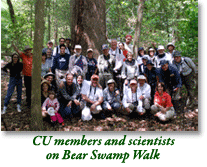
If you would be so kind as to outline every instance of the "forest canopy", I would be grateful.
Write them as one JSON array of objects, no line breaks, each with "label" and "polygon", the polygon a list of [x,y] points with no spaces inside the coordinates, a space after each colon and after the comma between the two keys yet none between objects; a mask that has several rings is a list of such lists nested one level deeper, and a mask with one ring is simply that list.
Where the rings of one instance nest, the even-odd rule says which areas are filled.
[{"label": "forest canopy", "polygon": [[[198,49],[198,1],[196,0],[150,0],[145,0],[144,2],[139,43],[139,46],[143,46],[147,49],[151,44],[153,42],[166,46],[167,42],[174,42],[177,50],[181,51],[184,56],[190,57],[197,61]],[[25,45],[29,45],[33,46],[35,26],[35,9],[35,0],[6,0],[2,0],[1,11],[1,52],[3,60],[5,56],[9,56],[14,51],[11,45],[12,40],[20,49],[23,49]],[[129,0],[125,1],[121,0],[105,0],[106,18],[106,34],[109,39],[115,38],[123,42],[127,33],[134,36],[135,32],[136,22],[138,15],[138,7],[141,0]],[[45,18],[44,39],[44,48],[48,40],[51,40],[58,45],[58,38],[62,37],[71,38],[71,21],[73,18],[71,12],[71,4],[73,0],[64,1],[62,0],[45,0],[45,13],[44,20]]]}]

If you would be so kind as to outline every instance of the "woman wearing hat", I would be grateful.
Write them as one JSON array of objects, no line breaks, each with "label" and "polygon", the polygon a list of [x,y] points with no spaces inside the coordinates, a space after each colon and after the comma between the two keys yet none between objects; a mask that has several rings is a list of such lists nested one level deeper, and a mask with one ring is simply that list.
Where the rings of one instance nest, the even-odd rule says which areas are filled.
[{"label": "woman wearing hat", "polygon": [[110,79],[107,83],[107,87],[104,89],[103,94],[103,102],[102,106],[103,110],[108,111],[109,111],[111,115],[111,113],[111,111],[114,115],[116,111],[117,114],[117,112],[120,108],[121,107],[120,100],[120,94],[118,90],[115,86],[116,83],[115,82],[113,79]]},{"label": "woman wearing hat", "polygon": [[168,52],[166,53],[170,58],[171,59],[170,62],[174,61],[173,60],[173,53],[175,50],[175,45],[172,43],[168,43],[167,46]]},{"label": "woman wearing hat", "polygon": [[124,46],[127,51],[133,53],[133,46],[134,45],[130,44],[132,40],[132,36],[128,34],[127,36],[126,34]]},{"label": "woman wearing hat", "polygon": [[172,58],[168,57],[170,56],[165,53],[165,49],[163,45],[159,45],[157,50],[158,52],[158,54],[156,58],[155,65],[156,68],[160,68],[161,67],[160,62],[163,60],[165,60],[169,62],[170,64],[171,62],[170,63],[171,59]]},{"label": "woman wearing hat", "polygon": [[130,88],[127,88],[127,91],[124,92],[124,96],[122,101],[124,108],[124,112],[125,110],[126,114],[128,114],[132,113],[134,111],[140,114],[141,115],[143,115],[145,111],[144,111],[142,107],[142,103],[140,99],[138,98],[141,96],[141,92],[138,89],[138,85],[136,80],[134,79],[133,78],[130,82]]},{"label": "woman wearing hat", "polygon": [[27,46],[25,46],[24,52],[22,52],[12,43],[13,46],[15,51],[20,55],[20,58],[22,58],[23,66],[23,72],[22,70],[24,77],[24,84],[26,88],[26,101],[28,106],[30,107],[31,105],[31,89],[32,85],[31,87],[32,72],[32,68],[33,54],[31,53],[32,49],[31,47]]},{"label": "woman wearing hat", "polygon": [[142,58],[145,54],[145,51],[143,47],[139,47],[138,50],[138,55],[137,59],[138,65],[141,65],[142,63]]},{"label": "woman wearing hat", "polygon": [[94,57],[93,59],[93,49],[89,48],[87,51],[87,57],[88,69],[86,75],[86,80],[90,81],[92,75],[97,73],[97,61]]},{"label": "woman wearing hat", "polygon": [[6,113],[7,105],[8,105],[12,95],[14,91],[14,89],[17,85],[17,111],[20,112],[21,112],[20,106],[21,104],[22,85],[22,79],[21,72],[23,68],[23,64],[19,62],[19,57],[16,53],[12,55],[12,61],[10,63],[6,64],[2,70],[6,72],[7,74],[7,69],[9,69],[10,73],[10,78],[8,87],[7,94],[5,98],[3,110],[1,113],[1,114],[5,114]]},{"label": "woman wearing hat", "polygon": [[56,92],[57,94],[57,86],[55,80],[55,76],[52,72],[48,72],[44,77],[44,79],[48,81],[50,85],[50,90],[52,90]]},{"label": "woman wearing hat", "polygon": [[166,91],[165,84],[160,82],[157,84],[156,91],[154,98],[154,105],[151,106],[151,113],[158,117],[161,121],[166,121],[174,117],[175,111],[173,105],[171,101],[171,97]]},{"label": "woman wearing hat", "polygon": [[156,58],[155,49],[151,47],[150,47],[148,51],[149,59],[150,60],[152,61],[154,67],[155,65]]}]

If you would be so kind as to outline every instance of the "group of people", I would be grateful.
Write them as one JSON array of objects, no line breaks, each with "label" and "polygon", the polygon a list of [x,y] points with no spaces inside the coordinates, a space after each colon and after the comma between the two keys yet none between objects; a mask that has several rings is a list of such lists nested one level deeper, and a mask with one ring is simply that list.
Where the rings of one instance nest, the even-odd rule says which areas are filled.
[{"label": "group of people", "polygon": [[[123,114],[130,115],[137,112],[139,115],[150,114],[156,116],[162,121],[166,121],[170,119],[175,115],[176,109],[176,105],[182,97],[179,95],[183,84],[187,89],[190,101],[189,109],[194,106],[193,80],[196,70],[196,66],[190,58],[181,56],[181,52],[175,50],[175,46],[172,42],[167,45],[167,52],[165,52],[165,47],[162,45],[150,47],[146,50],[140,46],[138,50],[138,57],[134,57],[133,49],[133,45],[131,45],[132,35],[127,35],[123,43],[119,42],[115,39],[110,39],[110,48],[108,44],[102,44],[102,54],[94,56],[92,48],[88,48],[86,56],[82,55],[82,47],[76,44],[73,51],[70,45],[70,39],[60,38],[59,45],[53,48],[53,42],[48,40],[47,47],[42,49],[41,95],[42,115],[45,117],[50,116],[53,125],[57,121],[64,127],[64,119],[72,119],[75,115],[79,117],[83,120],[90,120],[94,117],[99,116],[104,119],[108,115],[114,116]],[[24,76],[24,84],[26,88],[27,105],[31,106],[31,88],[32,60],[33,56],[31,52],[33,49],[26,45],[24,52],[20,52],[17,47],[13,44],[14,48],[18,54],[13,54],[11,63],[9,63],[2,69],[6,72],[10,69],[10,80],[2,114],[6,113],[7,106],[14,90],[17,85],[17,111],[21,113],[21,106],[22,80],[21,71]],[[18,60],[22,58],[22,63]],[[96,61],[95,57],[98,57]]]}]

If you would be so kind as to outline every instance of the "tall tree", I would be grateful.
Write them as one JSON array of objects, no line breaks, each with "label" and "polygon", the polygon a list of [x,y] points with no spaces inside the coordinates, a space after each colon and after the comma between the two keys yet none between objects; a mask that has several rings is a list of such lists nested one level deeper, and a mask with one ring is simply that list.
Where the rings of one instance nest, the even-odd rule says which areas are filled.
[{"label": "tall tree", "polygon": [[13,7],[11,0],[7,0],[7,3],[9,7],[10,16],[13,24],[14,25],[16,21],[15,16],[14,10]]},{"label": "tall tree", "polygon": [[143,9],[145,0],[139,0],[139,5],[137,11],[137,16],[136,25],[134,39],[133,51],[135,55],[136,58],[138,55],[138,49],[140,38],[141,26],[143,15]]},{"label": "tall tree", "polygon": [[34,40],[34,44],[33,51],[34,49],[33,56],[33,60],[32,79],[32,94],[31,117],[31,121],[30,126],[32,131],[39,131],[43,130],[43,123],[41,109],[41,90],[40,86],[41,78],[41,55],[43,43],[44,34],[43,36],[44,28],[44,5],[45,1],[43,0],[36,0],[35,7],[35,27]]},{"label": "tall tree", "polygon": [[71,36],[73,43],[73,45],[77,44],[81,45],[83,50],[83,54],[86,54],[86,51],[89,47],[93,49],[96,57],[101,54],[101,45],[105,43],[106,41],[106,20],[105,5],[105,1],[103,0],[71,0],[72,17],[71,24]]}]

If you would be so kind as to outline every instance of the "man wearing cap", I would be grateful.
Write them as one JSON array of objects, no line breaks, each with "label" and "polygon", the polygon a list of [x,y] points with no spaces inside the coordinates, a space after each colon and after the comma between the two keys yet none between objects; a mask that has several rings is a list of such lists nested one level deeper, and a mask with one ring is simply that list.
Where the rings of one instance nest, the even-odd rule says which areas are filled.
[{"label": "man wearing cap", "polygon": [[142,64],[139,65],[139,75],[144,75],[144,71],[146,67],[146,62],[148,61],[149,57],[148,55],[144,55],[142,58]]},{"label": "man wearing cap", "polygon": [[[57,56],[55,55],[60,54],[60,45],[64,45],[65,43],[65,38],[61,37],[60,39],[59,37],[59,45],[58,46],[54,48],[53,52],[53,56]],[[65,53],[70,55],[70,52],[68,48],[66,46],[65,51]]]},{"label": "man wearing cap", "polygon": [[146,63],[146,67],[144,71],[144,75],[146,78],[147,82],[151,87],[151,105],[154,101],[154,98],[156,85],[159,80],[159,75],[157,70],[158,69],[154,67],[154,65],[151,60],[148,60]]},{"label": "man wearing cap", "polygon": [[53,51],[52,47],[53,49],[53,43],[50,39],[50,41],[48,41],[47,46],[47,48],[43,48],[42,51],[42,53],[46,53],[48,49],[52,49],[52,53]]},{"label": "man wearing cap", "polygon": [[58,100],[60,103],[60,113],[63,118],[67,117],[68,116],[72,117],[73,115],[80,114],[80,102],[78,100],[78,94],[79,92],[76,84],[74,83],[73,82],[73,75],[69,73],[67,73],[66,76],[66,81],[61,81],[59,88],[58,96]]},{"label": "man wearing cap", "polygon": [[85,85],[85,87],[81,89],[81,92],[83,100],[85,100],[86,104],[85,108],[82,110],[82,114],[83,116],[87,108],[90,108],[90,112],[93,114],[100,114],[102,118],[105,118],[104,114],[100,111],[102,111],[101,103],[102,105],[103,99],[103,93],[102,89],[98,87],[98,84],[99,76],[95,74],[93,74],[91,78],[91,84],[89,85]]},{"label": "man wearing cap", "polygon": [[52,71],[55,75],[57,85],[58,87],[61,80],[65,80],[65,74],[66,74],[68,70],[68,66],[70,57],[70,54],[65,53],[66,46],[63,44],[61,45],[60,46],[60,54],[57,54],[53,59],[53,65],[51,69],[52,69]]},{"label": "man wearing cap", "polygon": [[115,62],[115,57],[113,55],[109,54],[109,48],[107,44],[103,44],[102,47],[103,54],[98,57],[98,65],[99,77],[100,77],[99,81],[103,89],[107,86],[107,82],[109,79],[113,79],[113,70]]},{"label": "man wearing cap", "polygon": [[[88,69],[87,62],[87,60],[85,56],[81,55],[82,49],[81,45],[75,45],[75,50],[74,48],[75,54],[70,57],[69,66],[69,72],[73,74],[73,75],[77,75],[78,73],[78,71],[80,71],[80,73],[83,73],[84,77]],[[74,67],[78,67],[76,68],[77,70],[74,70]],[[78,70],[79,68],[80,70]]]},{"label": "man wearing cap", "polygon": [[124,57],[122,50],[117,47],[117,41],[116,39],[112,39],[111,42],[111,48],[109,50],[109,54],[114,56],[115,58],[115,66],[113,70],[113,77],[115,78],[113,78],[117,84],[119,89],[121,89],[122,83],[121,74],[120,76],[122,67],[123,63],[124,58],[125,60],[125,55]]},{"label": "man wearing cap", "polygon": [[145,111],[142,106],[142,101],[139,97],[141,96],[141,93],[137,87],[138,85],[137,86],[137,81],[134,79],[133,78],[130,82],[130,88],[128,88],[128,90],[124,92],[124,96],[122,102],[124,107],[124,111],[126,111],[126,114],[129,114],[133,112],[133,111],[137,112],[141,115],[142,115],[146,112]]},{"label": "man wearing cap", "polygon": [[170,63],[172,63],[173,59],[173,52],[175,51],[174,48],[175,50],[175,45],[172,43],[168,43],[167,46],[168,52],[166,53],[170,59]]},{"label": "man wearing cap", "polygon": [[188,95],[190,99],[190,105],[187,107],[192,108],[194,105],[194,93],[193,88],[195,84],[194,81],[194,76],[196,72],[196,66],[192,60],[190,58],[186,57],[181,57],[181,55],[179,51],[175,51],[173,52],[173,56],[174,58],[173,63],[177,68],[180,74],[182,80],[182,84],[184,84],[188,92]]},{"label": "man wearing cap", "polygon": [[97,73],[97,61],[94,57],[93,59],[93,50],[94,49],[91,48],[87,49],[87,59],[88,69],[86,75],[86,80],[90,81],[91,79],[91,77],[92,75]]},{"label": "man wearing cap", "polygon": [[180,75],[177,69],[173,64],[168,64],[170,63],[166,60],[162,60],[160,63],[161,67],[158,71],[159,75],[159,82],[163,82],[165,84],[167,92],[169,93],[172,98],[172,99],[174,102],[176,108],[176,102],[181,99],[180,94],[180,88],[182,87],[182,83]]},{"label": "man wearing cap", "polygon": [[168,56],[165,52],[164,53],[165,49],[163,45],[159,45],[157,50],[158,52],[158,54],[156,58],[155,65],[156,68],[160,68],[161,66],[160,67],[160,63],[162,60],[166,60],[169,61],[169,64],[171,59],[169,56],[169,54]]},{"label": "man wearing cap", "polygon": [[32,84],[31,86],[32,82],[32,68],[33,54],[31,53],[32,49],[31,47],[27,46],[25,46],[24,52],[22,52],[12,43],[13,46],[15,51],[20,55],[20,58],[22,58],[23,66],[23,70],[22,70],[24,77],[24,84],[26,88],[26,101],[29,108],[31,105],[31,92]]},{"label": "man wearing cap", "polygon": [[138,89],[140,93],[140,96],[138,97],[141,101],[142,105],[144,109],[149,110],[150,108],[151,92],[151,88],[149,84],[147,83],[146,82],[146,77],[143,75],[139,75],[138,78]]},{"label": "man wearing cap", "polygon": [[110,79],[107,83],[108,86],[104,89],[103,94],[103,105],[102,103],[103,110],[111,112],[110,114],[115,114],[115,112],[117,113],[121,106],[120,102],[121,102],[120,98],[120,94],[118,89],[115,86],[116,83],[115,82],[113,79]]},{"label": "man wearing cap", "polygon": [[133,46],[134,45],[130,44],[132,40],[132,36],[128,34],[127,36],[126,34],[124,46],[127,51],[133,53]]}]

